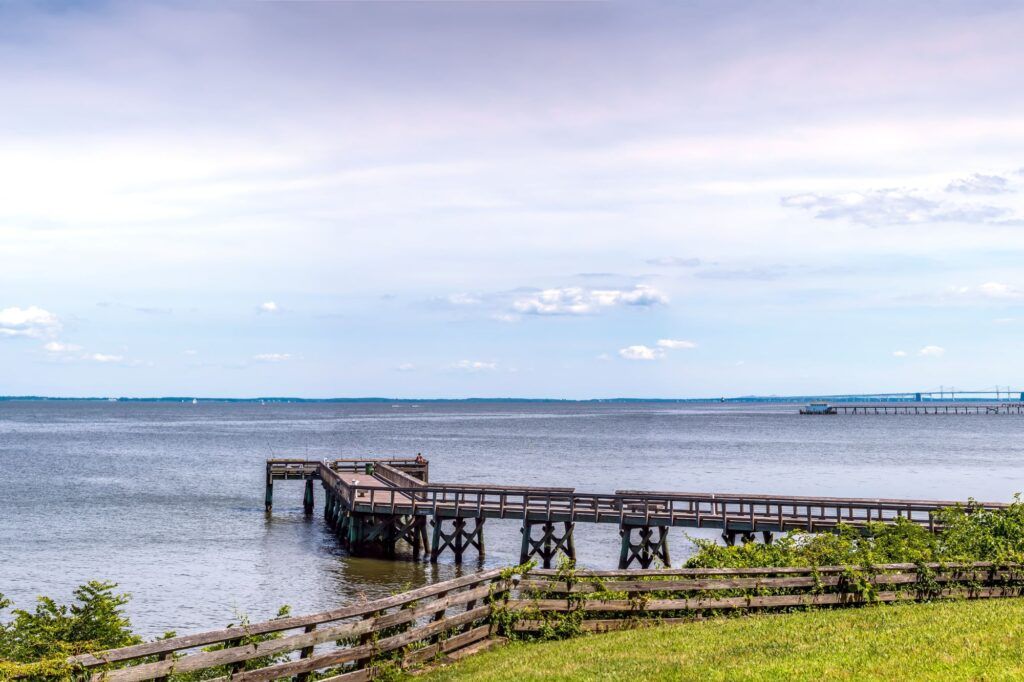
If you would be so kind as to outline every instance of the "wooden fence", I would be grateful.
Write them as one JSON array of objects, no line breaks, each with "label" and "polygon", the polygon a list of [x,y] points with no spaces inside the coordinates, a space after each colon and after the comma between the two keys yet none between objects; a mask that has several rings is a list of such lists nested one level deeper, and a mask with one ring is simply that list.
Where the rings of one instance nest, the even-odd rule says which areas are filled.
[{"label": "wooden fence", "polygon": [[566,616],[576,615],[580,631],[602,631],[631,627],[648,618],[663,622],[683,622],[717,613],[766,611],[936,599],[1010,597],[1024,595],[1024,567],[981,562],[969,564],[891,564],[860,568],[839,566],[807,567],[578,571],[568,574],[551,570],[535,570],[520,581],[509,607],[519,615],[511,620],[515,632],[534,632],[560,624]]},{"label": "wooden fence", "polygon": [[970,564],[890,564],[866,568],[848,567],[562,571],[535,569],[518,573],[496,569],[429,586],[380,600],[308,616],[288,617],[70,658],[82,679],[134,682],[171,679],[174,675],[203,672],[203,679],[257,682],[288,678],[303,682],[315,671],[332,682],[370,680],[389,667],[412,668],[434,660],[462,657],[500,641],[499,637],[555,630],[559,636],[635,627],[646,622],[668,623],[690,621],[713,614],[849,606],[871,603],[958,598],[962,599],[1024,596],[1024,566],[978,562]]},{"label": "wooden fence", "polygon": [[278,619],[73,657],[69,663],[84,673],[81,677],[95,681],[126,682],[167,679],[172,675],[204,671],[213,676],[206,679],[258,682],[294,677],[301,682],[313,672],[329,672],[331,682],[371,680],[388,654],[393,656],[388,664],[406,667],[422,663],[437,655],[450,654],[487,639],[491,633],[491,599],[501,599],[508,583],[501,580],[501,571],[496,569],[440,583],[371,602],[312,615]]}]

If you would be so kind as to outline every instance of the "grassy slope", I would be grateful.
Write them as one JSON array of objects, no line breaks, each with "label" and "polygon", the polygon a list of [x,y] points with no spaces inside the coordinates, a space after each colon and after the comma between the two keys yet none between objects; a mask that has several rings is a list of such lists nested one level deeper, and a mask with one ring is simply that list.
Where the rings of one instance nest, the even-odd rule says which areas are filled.
[{"label": "grassy slope", "polygon": [[590,636],[568,641],[510,645],[476,656],[420,679],[432,680],[810,680],[1000,680],[1024,679],[1024,598],[874,607],[722,619]]}]

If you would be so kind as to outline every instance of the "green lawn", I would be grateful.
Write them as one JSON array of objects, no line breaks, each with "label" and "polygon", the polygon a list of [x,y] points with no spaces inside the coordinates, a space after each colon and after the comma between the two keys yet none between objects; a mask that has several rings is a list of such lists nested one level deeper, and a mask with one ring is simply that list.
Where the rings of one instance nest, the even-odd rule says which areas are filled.
[{"label": "green lawn", "polygon": [[720,619],[589,636],[567,641],[509,645],[475,656],[420,678],[432,681],[453,680],[757,680],[1024,680],[1024,599],[993,599],[976,601],[915,604]]}]

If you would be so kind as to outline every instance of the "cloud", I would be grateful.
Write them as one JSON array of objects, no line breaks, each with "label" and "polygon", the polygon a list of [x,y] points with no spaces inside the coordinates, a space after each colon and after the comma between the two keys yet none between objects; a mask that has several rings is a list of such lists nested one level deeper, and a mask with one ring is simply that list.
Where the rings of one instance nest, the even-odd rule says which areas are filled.
[{"label": "cloud", "polygon": [[722,269],[702,270],[695,275],[700,279],[731,280],[772,281],[783,277],[789,270],[784,266],[768,266],[742,269]]},{"label": "cloud", "polygon": [[496,362],[490,362],[466,360],[461,360],[449,366],[450,369],[473,373],[496,370],[498,366]]},{"label": "cloud", "polygon": [[185,353],[183,354],[190,356],[195,356],[199,354],[199,351],[194,349],[188,349],[182,352]]},{"label": "cloud", "polygon": [[120,355],[97,353],[93,353],[83,356],[83,359],[99,363],[108,364],[114,364],[124,362],[124,357]]},{"label": "cloud", "polygon": [[1006,178],[996,175],[986,175],[976,173],[970,176],[952,181],[946,188],[945,192],[981,195],[990,195],[1007,193],[1013,191]]},{"label": "cloud", "polygon": [[618,355],[623,358],[629,360],[659,360],[665,358],[667,350],[679,350],[692,349],[697,347],[696,343],[688,340],[670,339],[659,339],[653,347],[642,344],[628,346],[619,350]]},{"label": "cloud", "polygon": [[27,308],[11,307],[0,310],[0,336],[21,336],[37,338],[43,338],[53,336],[61,330],[62,325],[58,317],[52,313],[36,306],[31,306]]},{"label": "cloud", "polygon": [[897,351],[893,351],[892,356],[900,358],[907,357],[907,352],[903,350],[895,350]]},{"label": "cloud", "polygon": [[272,301],[268,301],[259,305],[257,309],[259,313],[274,314],[280,312],[280,308],[276,302]]},{"label": "cloud", "polygon": [[786,196],[781,199],[782,206],[811,211],[817,219],[830,220],[843,219],[870,226],[919,224],[941,222],[985,223],[999,222],[1010,214],[1009,209],[989,205],[967,204],[951,204],[930,199],[905,189],[882,189],[831,195],[813,193]]},{"label": "cloud", "polygon": [[926,345],[918,351],[918,355],[924,357],[932,357],[936,358],[941,357],[945,354],[945,348],[935,345]]},{"label": "cloud", "polygon": [[414,371],[417,367],[412,363],[401,363],[395,367],[395,371],[404,372]]},{"label": "cloud", "polygon": [[978,292],[989,298],[998,299],[1016,299],[1024,296],[1024,292],[1010,285],[996,282],[988,282],[978,286]]},{"label": "cloud", "polygon": [[659,348],[654,348],[644,345],[632,345],[621,349],[617,352],[623,358],[629,360],[641,360],[648,361],[662,359],[664,356],[664,351]]},{"label": "cloud", "polygon": [[476,305],[480,303],[481,299],[474,295],[462,292],[449,295],[446,300],[451,304],[461,306],[470,305]]},{"label": "cloud", "polygon": [[683,267],[688,268],[697,267],[703,264],[700,258],[687,258],[681,257],[669,256],[650,259],[645,261],[648,265],[671,267]]},{"label": "cloud", "polygon": [[657,341],[657,346],[666,349],[692,349],[697,347],[696,343],[691,341],[685,340],[661,339]]},{"label": "cloud", "polygon": [[81,346],[63,343],[58,341],[52,341],[44,344],[43,349],[50,353],[61,353],[76,352],[81,350]]},{"label": "cloud", "polygon": [[267,362],[272,363],[283,362],[291,360],[294,357],[289,353],[265,353],[254,355],[252,359],[258,362]]},{"label": "cloud", "polygon": [[668,296],[656,289],[646,285],[637,285],[632,290],[610,289],[586,289],[579,287],[572,287],[547,289],[531,295],[522,297],[514,301],[512,307],[518,313],[532,315],[583,315],[595,313],[601,310],[621,306],[647,307],[668,303]]},{"label": "cloud", "polygon": [[1024,298],[1024,291],[1005,283],[990,281],[974,287],[968,286],[950,286],[946,291],[948,295],[963,298],[986,299],[994,301],[1011,301]]}]

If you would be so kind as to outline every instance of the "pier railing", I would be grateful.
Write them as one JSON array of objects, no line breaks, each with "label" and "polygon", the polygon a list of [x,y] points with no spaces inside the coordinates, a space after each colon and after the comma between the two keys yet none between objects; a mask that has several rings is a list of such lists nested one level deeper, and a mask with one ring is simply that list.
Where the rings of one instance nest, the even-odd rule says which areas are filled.
[{"label": "pier railing", "polygon": [[1024,565],[981,562],[965,564],[894,564],[858,567],[852,566],[619,570],[613,571],[520,569],[485,571],[378,600],[311,615],[276,619],[69,658],[77,677],[95,682],[138,682],[173,679],[175,675],[201,672],[203,679],[260,682],[292,677],[301,682],[315,672],[319,680],[370,680],[389,670],[413,668],[431,661],[458,659],[509,637],[556,631],[563,636],[578,632],[623,629],[650,623],[684,622],[720,613],[743,611],[782,611],[813,607],[838,607],[885,602],[1012,597],[1024,596]]},{"label": "pier railing", "polygon": [[[738,494],[652,492],[620,490],[613,493],[579,493],[572,489],[435,483],[411,485],[395,483],[386,487],[350,483],[328,473],[323,478],[351,503],[356,511],[453,517],[508,518],[531,518],[560,521],[719,528],[753,532],[800,529],[812,532],[828,530],[840,524],[859,527],[876,522],[891,522],[902,518],[935,531],[937,522],[934,515],[941,510],[964,505],[964,502],[887,499],[881,498],[835,498]],[[974,502],[972,508],[993,510],[1006,507],[1006,503]]]}]

